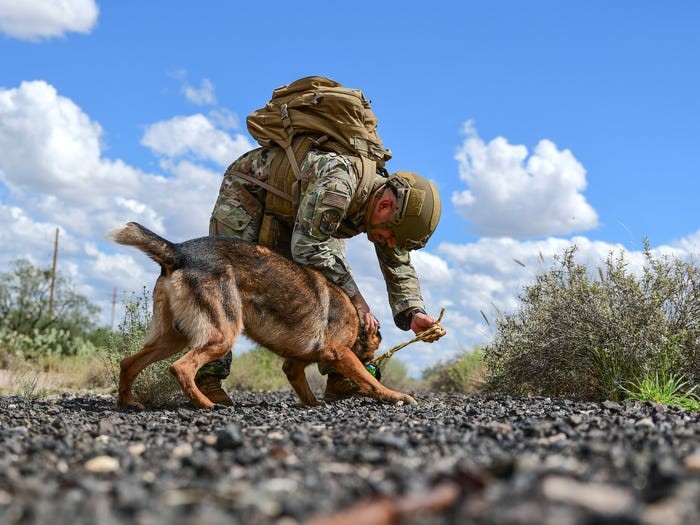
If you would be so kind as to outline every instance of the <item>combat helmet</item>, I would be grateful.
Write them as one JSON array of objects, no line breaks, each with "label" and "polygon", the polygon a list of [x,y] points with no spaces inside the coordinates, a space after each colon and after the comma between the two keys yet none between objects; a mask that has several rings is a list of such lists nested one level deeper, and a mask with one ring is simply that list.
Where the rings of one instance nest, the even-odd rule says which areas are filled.
[{"label": "combat helmet", "polygon": [[436,186],[425,178],[413,172],[399,171],[388,176],[386,180],[386,186],[392,189],[397,198],[397,203],[391,218],[387,223],[380,226],[389,228],[393,231],[398,248],[411,250],[424,247],[438,225],[441,212],[441,202]]}]

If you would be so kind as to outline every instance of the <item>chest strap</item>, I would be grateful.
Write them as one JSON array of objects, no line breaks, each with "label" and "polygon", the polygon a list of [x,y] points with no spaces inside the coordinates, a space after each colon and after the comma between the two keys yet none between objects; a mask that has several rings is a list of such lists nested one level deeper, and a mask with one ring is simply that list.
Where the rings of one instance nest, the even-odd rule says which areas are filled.
[{"label": "chest strap", "polygon": [[241,172],[236,171],[232,172],[235,176],[245,180],[263,188],[264,189],[282,198],[291,202],[293,201],[292,196],[275,187],[252,176]]}]

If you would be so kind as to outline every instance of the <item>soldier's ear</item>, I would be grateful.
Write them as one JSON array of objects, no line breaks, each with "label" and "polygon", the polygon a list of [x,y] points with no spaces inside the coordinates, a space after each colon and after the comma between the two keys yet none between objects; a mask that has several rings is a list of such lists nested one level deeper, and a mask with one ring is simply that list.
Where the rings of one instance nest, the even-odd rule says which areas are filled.
[{"label": "soldier's ear", "polygon": [[380,200],[378,206],[378,210],[382,210],[392,208],[392,210],[394,206],[394,202],[391,198],[383,196]]}]

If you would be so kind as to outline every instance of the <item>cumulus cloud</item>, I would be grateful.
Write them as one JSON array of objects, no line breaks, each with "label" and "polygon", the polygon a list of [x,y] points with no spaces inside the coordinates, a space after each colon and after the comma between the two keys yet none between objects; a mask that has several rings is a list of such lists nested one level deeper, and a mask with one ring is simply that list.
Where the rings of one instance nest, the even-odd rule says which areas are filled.
[{"label": "cumulus cloud", "polygon": [[0,30],[9,36],[24,40],[35,40],[62,36],[69,32],[89,33],[94,27],[97,21],[99,10],[95,0],[90,0],[0,0]]},{"label": "cumulus cloud", "polygon": [[18,88],[10,89],[0,88],[0,147],[3,153],[0,157],[0,179],[14,192],[26,192],[38,195],[49,193],[67,203],[86,206],[105,206],[109,193],[134,192],[139,185],[139,172],[120,161],[111,161],[101,158],[101,127],[90,119],[74,102],[57,94],[54,87],[43,81],[22,82]]},{"label": "cumulus cloud", "polygon": [[182,92],[189,101],[197,105],[212,105],[216,104],[216,99],[214,85],[210,80],[206,78],[202,80],[199,88],[186,84],[182,86]]},{"label": "cumulus cloud", "polygon": [[504,137],[498,137],[486,144],[469,121],[465,126],[466,137],[456,156],[459,166],[460,178],[468,185],[468,189],[453,193],[452,201],[459,214],[471,222],[477,235],[486,236],[532,237],[552,235],[565,235],[594,228],[598,223],[597,214],[587,201],[582,193],[586,186],[586,171],[569,150],[559,150],[553,142],[545,139],[540,141],[530,155],[524,145],[511,145]]},{"label": "cumulus cloud", "polygon": [[671,248],[692,254],[696,260],[700,260],[700,231],[698,231],[681,239],[677,241],[671,243]]},{"label": "cumulus cloud", "polygon": [[141,143],[150,148],[156,153],[170,157],[179,157],[190,155],[197,159],[213,161],[220,166],[226,166],[234,159],[254,147],[248,138],[240,134],[232,138],[229,134],[217,128],[209,118],[201,114],[186,116],[177,116],[169,120],[156,123],[148,126],[142,139]]},{"label": "cumulus cloud", "polygon": [[[0,180],[13,200],[20,203],[24,211],[43,220],[62,224],[78,234],[87,236],[103,231],[126,219],[142,221],[156,231],[177,230],[183,235],[203,235],[207,231],[209,215],[222,177],[220,166],[225,166],[252,146],[249,140],[241,135],[232,136],[217,128],[206,116],[179,117],[149,126],[143,141],[163,156],[161,164],[165,175],[148,174],[122,161],[105,158],[103,152],[102,129],[71,100],[58,94],[54,87],[43,81],[31,81],[12,89],[0,88],[0,173]],[[218,164],[215,170],[182,157],[189,157]]]},{"label": "cumulus cloud", "polygon": [[[208,230],[209,217],[221,183],[222,169],[207,164],[226,165],[252,146],[245,137],[229,135],[203,116],[192,119],[204,131],[191,137],[178,137],[176,128],[170,136],[179,147],[153,149],[160,154],[162,174],[147,173],[120,160],[105,158],[101,126],[90,118],[75,102],[59,94],[54,87],[43,81],[31,81],[10,89],[0,87],[0,182],[0,267],[5,268],[13,258],[26,257],[38,264],[46,264],[51,258],[56,227],[60,228],[59,269],[75,276],[79,289],[100,305],[109,307],[112,293],[111,285],[120,290],[152,285],[151,278],[157,271],[152,262],[138,252],[128,253],[128,249],[116,246],[105,238],[105,232],[119,223],[134,220],[175,241],[205,235]],[[204,145],[206,140],[223,142],[223,149]],[[193,128],[186,125],[180,130],[187,135]]]},{"label": "cumulus cloud", "polygon": [[10,261],[20,258],[27,258],[33,261],[39,261],[43,264],[45,256],[51,254],[56,228],[55,224],[33,220],[21,207],[4,205],[0,203],[0,244],[3,248],[0,252],[0,265],[4,267],[8,265]]}]

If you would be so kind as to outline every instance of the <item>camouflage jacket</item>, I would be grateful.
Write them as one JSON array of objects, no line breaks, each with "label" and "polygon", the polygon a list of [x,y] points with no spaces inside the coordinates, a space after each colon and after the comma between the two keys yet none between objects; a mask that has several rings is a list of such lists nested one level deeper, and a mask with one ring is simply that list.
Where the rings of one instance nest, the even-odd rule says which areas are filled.
[{"label": "camouflage jacket", "polygon": [[[330,280],[343,288],[351,298],[357,293],[358,289],[345,255],[343,239],[365,232],[364,217],[369,202],[365,202],[354,214],[347,212],[358,185],[359,179],[352,162],[346,157],[335,153],[311,150],[307,155],[301,166],[302,177],[307,183],[300,197],[295,221],[291,238],[291,252],[294,262],[319,270]],[[387,287],[389,302],[396,325],[406,331],[408,327],[404,316],[399,314],[410,307],[424,307],[418,279],[410,260],[410,252],[375,243],[375,251]],[[246,166],[257,166],[258,170],[269,168],[273,151],[260,148],[246,154]],[[262,181],[268,178],[262,173],[249,173]],[[377,175],[376,186],[380,185],[382,177]]]}]

